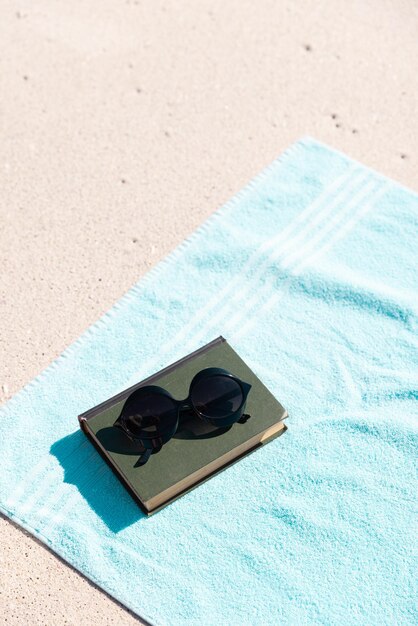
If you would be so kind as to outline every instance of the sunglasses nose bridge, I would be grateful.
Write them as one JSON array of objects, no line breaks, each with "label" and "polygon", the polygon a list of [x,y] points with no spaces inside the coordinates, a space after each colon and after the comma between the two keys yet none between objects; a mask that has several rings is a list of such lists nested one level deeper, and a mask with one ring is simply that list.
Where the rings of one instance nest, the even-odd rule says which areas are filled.
[{"label": "sunglasses nose bridge", "polygon": [[185,399],[180,401],[179,401],[178,405],[179,409],[179,411],[183,411],[187,410],[191,408],[191,404],[188,398]]}]

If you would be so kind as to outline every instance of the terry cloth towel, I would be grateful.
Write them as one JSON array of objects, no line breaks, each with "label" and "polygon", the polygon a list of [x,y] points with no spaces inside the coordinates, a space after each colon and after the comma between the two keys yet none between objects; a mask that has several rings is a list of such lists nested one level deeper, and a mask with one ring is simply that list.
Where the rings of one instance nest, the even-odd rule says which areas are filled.
[{"label": "terry cloth towel", "polygon": [[[297,143],[143,278],[42,373],[2,407],[0,422],[0,509],[133,611],[157,625],[249,625],[306,624],[349,625],[418,624],[413,554],[418,530],[415,525],[417,416],[417,314],[415,260],[417,244],[418,195],[316,141],[307,138]],[[290,412],[287,433],[147,519],[78,428],[77,415],[220,335],[224,335]]]}]

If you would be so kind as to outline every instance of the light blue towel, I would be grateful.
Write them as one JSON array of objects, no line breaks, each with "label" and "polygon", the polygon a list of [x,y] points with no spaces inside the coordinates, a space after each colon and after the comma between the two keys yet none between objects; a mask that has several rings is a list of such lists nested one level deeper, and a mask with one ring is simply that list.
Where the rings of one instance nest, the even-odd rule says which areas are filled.
[{"label": "light blue towel", "polygon": [[[415,524],[417,417],[417,339],[416,263],[418,195],[309,138],[297,143],[157,266],[43,372],[7,403],[0,414],[0,509],[136,613],[157,625],[240,626],[290,624],[401,625],[417,623],[414,553],[417,533]],[[77,415],[221,334],[225,336],[289,411],[289,432],[149,518],[145,518],[78,428]]]}]

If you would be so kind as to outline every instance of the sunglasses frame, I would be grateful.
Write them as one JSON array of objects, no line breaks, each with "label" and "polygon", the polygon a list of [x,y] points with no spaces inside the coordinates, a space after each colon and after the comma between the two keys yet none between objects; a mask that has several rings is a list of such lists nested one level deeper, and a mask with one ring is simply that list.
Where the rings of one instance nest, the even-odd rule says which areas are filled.
[{"label": "sunglasses frame", "polygon": [[[195,374],[189,386],[188,396],[182,400],[176,400],[165,388],[155,385],[146,385],[139,387],[129,395],[124,404],[120,414],[112,426],[122,429],[130,440],[141,443],[145,449],[136,465],[142,465],[146,463],[152,453],[157,453],[165,443],[171,439],[178,430],[181,413],[191,411],[202,420],[219,428],[224,428],[236,423],[244,423],[251,417],[244,413],[248,395],[252,385],[245,382],[227,370],[216,367],[209,367],[201,370]],[[132,406],[137,398],[145,392],[150,392],[170,398],[177,410],[177,418],[173,423],[173,427],[166,432],[162,430],[157,437],[151,438],[139,437],[129,429],[128,421],[132,413]],[[194,406],[192,399],[193,390],[198,383],[215,376],[230,378],[239,385],[242,395],[242,399],[238,408],[230,414],[220,417],[215,417],[205,414]]]}]

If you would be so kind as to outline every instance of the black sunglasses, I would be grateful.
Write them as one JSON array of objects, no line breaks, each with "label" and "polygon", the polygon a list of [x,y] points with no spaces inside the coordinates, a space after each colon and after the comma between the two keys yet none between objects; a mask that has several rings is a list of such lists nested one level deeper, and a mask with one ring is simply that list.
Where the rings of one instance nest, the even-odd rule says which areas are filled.
[{"label": "black sunglasses", "polygon": [[141,386],[128,397],[114,426],[122,429],[129,439],[141,443],[141,456],[136,465],[142,465],[147,462],[151,454],[159,452],[164,443],[170,440],[178,429],[181,412],[191,412],[206,422],[219,428],[224,428],[236,423],[245,423],[250,416],[244,413],[247,396],[252,386],[224,369],[211,367],[202,370],[195,375],[191,382],[188,397],[184,400],[178,401],[164,388],[153,385]]}]

